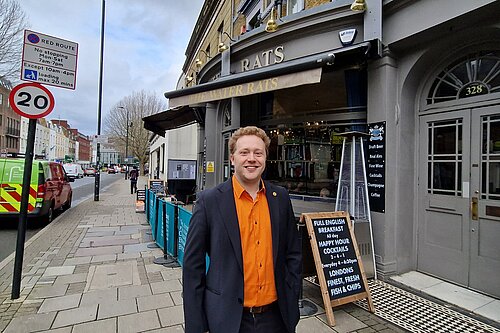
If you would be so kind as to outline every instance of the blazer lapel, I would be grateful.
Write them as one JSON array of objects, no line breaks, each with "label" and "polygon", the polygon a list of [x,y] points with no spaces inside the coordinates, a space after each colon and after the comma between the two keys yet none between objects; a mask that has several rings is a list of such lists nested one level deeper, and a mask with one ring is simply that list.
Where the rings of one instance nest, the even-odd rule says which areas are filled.
[{"label": "blazer lapel", "polygon": [[235,254],[241,272],[243,272],[241,241],[240,232],[233,191],[231,178],[220,186],[218,195],[219,197],[217,200],[221,219],[223,221]]},{"label": "blazer lapel", "polygon": [[268,203],[270,215],[272,232],[272,237],[273,259],[273,263],[276,264],[277,257],[279,245],[279,199],[277,195],[278,192],[274,189],[272,184],[268,182],[265,182],[266,192],[266,196]]}]

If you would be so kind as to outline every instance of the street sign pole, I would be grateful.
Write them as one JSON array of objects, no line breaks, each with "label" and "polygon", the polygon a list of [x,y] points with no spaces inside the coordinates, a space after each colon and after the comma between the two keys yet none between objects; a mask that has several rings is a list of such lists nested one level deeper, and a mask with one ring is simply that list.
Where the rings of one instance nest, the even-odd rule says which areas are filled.
[{"label": "street sign pole", "polygon": [[[100,45],[100,71],[99,84],[98,109],[98,113],[97,135],[101,135],[101,119],[102,97],[102,87],[103,83],[102,81],[103,77],[104,47],[104,39],[105,17],[105,0],[102,0],[101,34],[100,37],[101,38]],[[97,170],[95,177],[94,201],[99,201],[100,183],[100,162],[101,158],[100,153],[100,143],[98,140],[96,152],[97,154],[96,158]]]},{"label": "street sign pole", "polygon": [[26,233],[28,206],[31,182],[32,166],[37,119],[30,119],[29,122],[27,143],[24,167],[23,183],[22,188],[20,212],[19,219],[16,250],[15,258],[11,299],[18,299],[20,295],[22,272],[22,268],[24,253],[24,248]]},{"label": "street sign pole", "polygon": [[13,284],[11,298],[15,299],[19,298],[20,294],[24,248],[26,233],[27,218],[29,207],[29,199],[31,187],[31,180],[37,119],[48,115],[53,109],[55,105],[54,97],[51,92],[40,84],[31,82],[20,84],[13,88],[9,95],[9,103],[11,108],[18,114],[29,119],[28,133],[24,167],[23,181],[20,208],[16,250],[13,277]]}]

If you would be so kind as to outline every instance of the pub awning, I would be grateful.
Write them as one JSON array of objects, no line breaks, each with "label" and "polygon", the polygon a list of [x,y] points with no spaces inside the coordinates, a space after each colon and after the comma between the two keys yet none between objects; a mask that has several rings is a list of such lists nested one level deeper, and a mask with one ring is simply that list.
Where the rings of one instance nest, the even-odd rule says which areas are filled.
[{"label": "pub awning", "polygon": [[144,128],[160,136],[164,136],[166,130],[169,130],[183,127],[197,122],[203,124],[204,122],[204,112],[203,108],[184,106],[174,108],[158,113],[142,118],[144,122]]},{"label": "pub awning", "polygon": [[[370,52],[379,48],[372,48],[372,43],[378,42],[374,40],[336,49],[330,51],[291,60],[268,67],[264,67],[254,70],[226,76],[213,81],[182,89],[171,91],[164,94],[169,100],[169,105],[175,107],[206,102],[276,90],[304,84],[319,82],[321,75],[321,68],[327,66],[353,64],[358,63],[371,56]],[[287,82],[281,86],[280,82]]]},{"label": "pub awning", "polygon": [[169,104],[172,108],[166,111],[143,118],[145,128],[156,134],[164,136],[166,130],[176,129],[197,122],[203,124],[205,108],[197,106],[207,102],[254,94],[308,84],[320,82],[323,67],[336,65],[341,66],[357,63],[377,55],[380,51],[380,44],[379,40],[374,40],[292,60],[274,65],[270,68],[266,67],[246,72],[226,76],[213,81],[186,88],[164,93],[164,96],[169,99]]}]

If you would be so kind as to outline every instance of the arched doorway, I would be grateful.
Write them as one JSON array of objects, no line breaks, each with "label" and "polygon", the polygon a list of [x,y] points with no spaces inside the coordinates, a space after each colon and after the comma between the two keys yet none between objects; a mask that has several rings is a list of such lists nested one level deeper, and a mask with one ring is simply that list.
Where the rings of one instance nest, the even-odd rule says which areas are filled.
[{"label": "arched doorway", "polygon": [[500,275],[500,170],[500,50],[489,50],[472,53],[451,63],[433,77],[426,94],[426,106],[419,114],[419,186],[417,269],[500,298],[500,285],[495,277]]}]

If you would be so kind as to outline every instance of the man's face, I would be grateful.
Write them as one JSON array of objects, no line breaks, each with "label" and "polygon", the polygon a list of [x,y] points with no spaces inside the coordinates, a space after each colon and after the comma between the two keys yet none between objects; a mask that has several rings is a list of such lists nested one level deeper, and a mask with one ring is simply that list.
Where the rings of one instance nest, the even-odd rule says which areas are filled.
[{"label": "man's face", "polygon": [[230,158],[235,170],[235,174],[239,182],[243,185],[254,185],[258,183],[265,168],[266,158],[266,150],[264,141],[260,138],[254,135],[246,135],[241,137],[237,140],[234,154],[232,154]]}]

